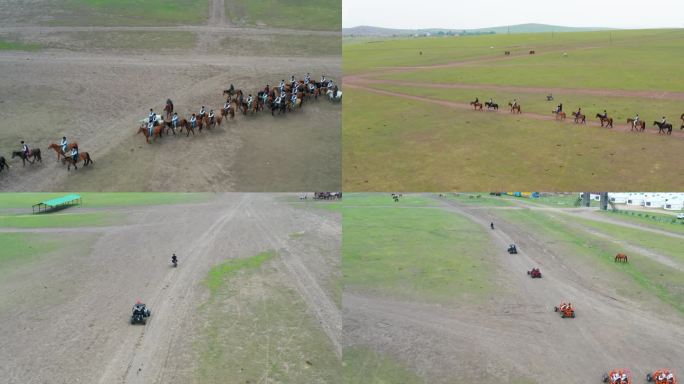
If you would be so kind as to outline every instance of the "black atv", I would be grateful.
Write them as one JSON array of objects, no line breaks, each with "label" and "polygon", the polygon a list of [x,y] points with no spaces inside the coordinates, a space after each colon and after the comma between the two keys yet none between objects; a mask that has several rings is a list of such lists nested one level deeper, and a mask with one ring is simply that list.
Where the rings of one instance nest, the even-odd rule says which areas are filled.
[{"label": "black atv", "polygon": [[508,248],[508,253],[511,254],[517,254],[517,248],[515,244],[510,244]]},{"label": "black atv", "polygon": [[146,324],[146,318],[151,316],[151,311],[147,308],[145,304],[138,303],[133,306],[131,320],[131,324],[136,324],[140,323],[142,324]]}]

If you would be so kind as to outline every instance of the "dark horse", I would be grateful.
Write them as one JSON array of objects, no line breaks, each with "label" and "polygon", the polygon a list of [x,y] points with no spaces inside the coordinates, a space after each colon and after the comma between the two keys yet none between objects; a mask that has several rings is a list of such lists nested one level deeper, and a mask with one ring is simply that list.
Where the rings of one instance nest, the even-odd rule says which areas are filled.
[{"label": "dark horse", "polygon": [[575,112],[571,112],[574,117],[574,121],[577,125],[579,123],[583,124],[586,124],[586,116],[583,114]]},{"label": "dark horse", "polygon": [[[33,164],[36,160],[41,163],[42,163],[42,159],[40,149],[36,148],[37,149],[30,150],[29,156],[25,156],[23,151],[13,151],[12,154],[12,158],[19,157],[22,159],[23,163],[24,167],[25,166],[25,162],[28,160],[30,164]],[[33,157],[33,160],[30,160],[31,157]]]},{"label": "dark horse", "polygon": [[497,103],[495,103],[485,102],[485,106],[489,109],[487,110],[498,110],[499,107]]},{"label": "dark horse", "polygon": [[673,129],[673,128],[672,124],[666,123],[663,124],[655,120],[653,126],[658,126],[659,130],[659,134],[662,133],[671,134]]},{"label": "dark horse", "polygon": [[606,127],[611,128],[613,127],[613,119],[609,117],[601,115],[602,114],[597,114],[596,117],[600,119],[601,125],[601,127],[603,127],[605,122],[606,126]]},{"label": "dark horse", "polygon": [[478,109],[481,111],[483,107],[483,105],[482,104],[478,102],[473,101],[469,103],[471,104],[470,105],[474,107],[475,110],[479,110]]},{"label": "dark horse", "polygon": [[63,160],[61,161],[64,163],[68,163],[68,167],[67,170],[69,171],[72,164],[77,171],[78,167],[77,169],[77,163],[82,161],[84,162],[84,166],[87,166],[93,162],[88,152],[83,152],[78,154],[78,157],[75,161],[72,156],[65,156]]},{"label": "dark horse", "polygon": [[0,156],[0,173],[6,167],[9,172],[9,165],[7,164],[6,159],[2,156]]}]

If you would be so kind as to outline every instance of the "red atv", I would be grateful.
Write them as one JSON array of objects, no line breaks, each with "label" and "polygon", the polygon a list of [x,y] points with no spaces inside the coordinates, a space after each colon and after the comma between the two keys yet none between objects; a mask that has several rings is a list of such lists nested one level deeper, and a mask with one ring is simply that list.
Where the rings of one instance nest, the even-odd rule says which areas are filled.
[{"label": "red atv", "polygon": [[527,274],[532,278],[542,278],[542,275],[539,268],[534,268],[531,270],[527,271]]}]

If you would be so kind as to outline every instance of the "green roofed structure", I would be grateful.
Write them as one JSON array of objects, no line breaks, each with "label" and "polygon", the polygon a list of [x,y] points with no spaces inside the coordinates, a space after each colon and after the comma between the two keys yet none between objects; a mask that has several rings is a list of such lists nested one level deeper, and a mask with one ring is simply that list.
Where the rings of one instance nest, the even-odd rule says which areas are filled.
[{"label": "green roofed structure", "polygon": [[70,194],[62,197],[44,201],[33,205],[33,213],[42,213],[65,208],[71,206],[82,206],[82,201],[81,196],[76,194]]}]

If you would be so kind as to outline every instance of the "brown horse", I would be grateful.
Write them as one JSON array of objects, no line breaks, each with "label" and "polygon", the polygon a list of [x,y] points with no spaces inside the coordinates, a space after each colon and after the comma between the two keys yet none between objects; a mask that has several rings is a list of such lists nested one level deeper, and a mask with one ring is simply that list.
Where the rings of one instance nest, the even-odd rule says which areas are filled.
[{"label": "brown horse", "polygon": [[565,120],[567,116],[565,112],[561,112],[553,111],[553,112],[556,116],[556,120],[560,120],[563,121]]},{"label": "brown horse", "polygon": [[586,124],[586,115],[580,113],[574,112],[572,114],[574,117],[574,122],[577,124],[581,123],[582,124]]},{"label": "brown horse", "polygon": [[631,127],[630,131],[634,130],[636,127],[636,131],[639,132],[640,131],[642,132],[644,131],[646,127],[646,123],[643,120],[638,122],[635,127],[634,120],[635,119],[629,118],[627,120],[627,124],[631,125]]},{"label": "brown horse", "polygon": [[230,117],[232,120],[235,116],[235,110],[232,106],[232,104],[230,104],[230,106],[227,110],[224,108],[221,109],[221,117],[223,118]]},{"label": "brown horse", "polygon": [[522,106],[518,105],[513,106],[513,104],[509,102],[508,104],[511,109],[511,113],[515,112],[516,113],[521,114],[521,107]]},{"label": "brown horse", "polygon": [[483,109],[483,104],[478,102],[473,102],[475,101],[471,102],[470,101],[470,105],[474,107],[475,110],[478,110],[478,108],[481,112]]},{"label": "brown horse", "polygon": [[[152,136],[153,140],[155,140],[158,138],[162,138],[162,126],[155,126],[153,129]],[[146,127],[140,127],[137,133],[138,134],[142,133],[145,137],[148,144],[151,144],[150,139],[149,129]]]},{"label": "brown horse", "polygon": [[72,156],[65,156],[62,162],[68,164],[68,166],[67,170],[69,171],[72,164],[77,171],[77,164],[80,162],[84,162],[84,166],[88,166],[89,164],[94,163],[91,158],[88,152],[82,152],[78,154],[78,157],[75,161]]},{"label": "brown horse", "polygon": [[192,133],[194,137],[195,133],[194,129],[191,125],[186,119],[181,119],[180,124],[180,128],[179,133],[182,133],[182,129],[185,128],[187,133],[185,137],[189,137],[189,134]]},{"label": "brown horse", "polygon": [[531,55],[535,55],[536,53],[536,51],[532,50],[528,53]]},{"label": "brown horse", "polygon": [[613,128],[613,118],[607,117],[602,116],[604,115],[598,114],[595,116],[600,119],[601,125],[601,127],[604,127],[604,123],[605,123],[607,128]]},{"label": "brown horse", "polygon": [[[63,150],[62,151],[62,146],[55,143],[51,143],[48,145],[48,149],[51,149],[55,151],[57,155],[57,161],[59,161],[61,156],[66,156]],[[76,142],[72,142],[67,145],[67,151],[71,151],[74,147],[78,148],[78,143]]]},{"label": "brown horse", "polygon": [[505,56],[510,56],[511,54],[511,52],[509,51],[505,51]]},{"label": "brown horse", "polygon": [[[25,162],[28,160],[30,164],[34,164],[36,160],[37,161],[41,163],[42,163],[42,159],[41,152],[39,148],[35,148],[37,149],[30,150],[28,156],[25,156],[23,151],[13,151],[12,154],[12,160],[16,157],[18,157],[22,158],[23,166],[25,166]],[[30,160],[31,157],[33,157],[33,160]]]},{"label": "brown horse", "polygon": [[680,130],[684,129],[684,115],[683,113],[680,117],[680,120],[681,118],[683,124],[682,125],[680,128]]},{"label": "brown horse", "polygon": [[628,262],[628,258],[627,255],[620,253],[619,253],[615,256],[614,261],[615,262],[619,262],[626,263]]}]

